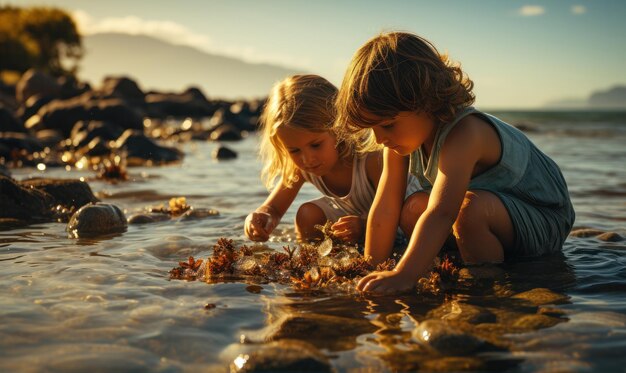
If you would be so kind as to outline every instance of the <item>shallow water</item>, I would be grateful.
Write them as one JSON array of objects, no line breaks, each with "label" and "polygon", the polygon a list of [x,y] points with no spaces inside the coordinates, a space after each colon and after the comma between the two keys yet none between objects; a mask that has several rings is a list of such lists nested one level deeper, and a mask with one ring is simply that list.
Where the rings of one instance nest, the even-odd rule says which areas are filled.
[{"label": "shallow water", "polygon": [[[130,227],[126,233],[92,239],[69,239],[62,223],[39,224],[0,233],[0,371],[183,371],[226,371],[237,356],[249,354],[268,340],[293,339],[306,341],[320,349],[337,371],[493,370],[498,371],[624,371],[626,337],[626,243],[570,237],[563,248],[563,256],[492,267],[474,269],[478,279],[475,287],[462,287],[436,296],[411,294],[397,297],[365,297],[355,294],[296,291],[287,285],[236,282],[214,284],[168,280],[168,271],[189,256],[207,258],[218,238],[229,237],[239,244],[246,242],[242,231],[244,217],[264,200],[267,193],[258,178],[260,165],[256,158],[257,137],[252,135],[241,142],[226,144],[240,154],[235,161],[215,162],[209,157],[216,143],[194,142],[181,145],[187,156],[182,164],[163,167],[130,168],[131,181],[114,184],[89,179],[90,188],[105,202],[117,204],[128,216],[149,206],[167,203],[170,197],[184,196],[193,207],[218,209],[220,215],[199,220],[162,222]],[[576,226],[614,231],[625,237],[626,197],[626,113],[525,113],[501,112],[500,118],[533,126],[537,131],[528,133],[532,140],[560,165],[568,183],[577,215]],[[447,306],[461,303],[476,306],[495,316],[495,322],[471,323],[472,333],[491,340],[497,347],[451,356],[431,351],[411,338],[412,329]],[[561,297],[555,304],[531,305],[510,296],[535,288],[547,288]],[[284,233],[267,245],[277,250],[293,236],[293,207],[278,228]],[[45,177],[92,178],[93,173],[50,169],[42,173]],[[519,318],[544,312],[551,317],[548,324],[520,326]],[[34,169],[11,170],[16,179],[43,175]],[[306,185],[293,206],[318,195]]]}]

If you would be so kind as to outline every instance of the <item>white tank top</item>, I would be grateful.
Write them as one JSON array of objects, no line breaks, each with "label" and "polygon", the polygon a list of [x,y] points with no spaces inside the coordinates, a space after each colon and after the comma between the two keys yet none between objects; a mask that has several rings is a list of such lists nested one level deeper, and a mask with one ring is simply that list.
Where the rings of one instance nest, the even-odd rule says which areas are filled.
[{"label": "white tank top", "polygon": [[313,184],[322,194],[330,199],[331,203],[336,204],[332,207],[338,208],[345,211],[347,215],[354,215],[366,218],[368,214],[376,192],[373,185],[368,178],[366,170],[366,161],[369,153],[361,156],[355,155],[353,161],[351,185],[350,189],[347,195],[343,196],[336,195],[327,187],[322,178],[311,173],[301,171],[305,180]]}]

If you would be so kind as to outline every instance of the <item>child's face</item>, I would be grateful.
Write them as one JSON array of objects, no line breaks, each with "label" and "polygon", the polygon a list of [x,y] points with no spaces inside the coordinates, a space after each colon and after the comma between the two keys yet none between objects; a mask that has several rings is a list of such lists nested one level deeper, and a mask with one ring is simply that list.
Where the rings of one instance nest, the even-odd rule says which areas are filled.
[{"label": "child's face", "polygon": [[292,160],[298,168],[307,172],[312,173],[318,176],[323,176],[330,172],[336,164],[339,158],[339,154],[336,148],[336,138],[331,132],[314,132],[292,127],[284,126],[277,129],[277,136],[289,153]]},{"label": "child's face", "polygon": [[435,133],[435,126],[434,122],[430,116],[424,113],[417,114],[413,112],[401,112],[393,118],[387,119],[382,119],[379,124],[371,127],[375,136],[376,142],[403,156],[408,155],[419,148],[423,144],[433,140]]}]

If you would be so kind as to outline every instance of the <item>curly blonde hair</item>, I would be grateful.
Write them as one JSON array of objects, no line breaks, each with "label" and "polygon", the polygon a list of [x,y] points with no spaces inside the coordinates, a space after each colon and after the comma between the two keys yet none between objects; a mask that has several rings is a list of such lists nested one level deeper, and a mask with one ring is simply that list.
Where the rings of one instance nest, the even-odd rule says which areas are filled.
[{"label": "curly blonde hair", "polygon": [[[337,93],[337,88],[327,80],[319,76],[310,74],[291,76],[275,84],[271,91],[260,119],[261,132],[260,155],[263,162],[261,177],[265,186],[270,189],[274,186],[277,178],[281,177],[284,185],[290,188],[298,178],[298,169],[291,159],[287,150],[277,136],[277,130],[283,126],[302,129],[313,132],[330,132],[336,136],[334,125],[336,117],[335,101]],[[361,138],[348,138],[337,142],[336,146],[341,160],[351,160],[356,150],[362,147],[372,147],[374,143],[370,136]]]},{"label": "curly blonde hair", "polygon": [[461,69],[460,64],[454,63],[444,54],[440,54],[430,42],[414,34],[402,32],[391,32],[381,34],[367,41],[354,55],[344,78],[336,99],[337,115],[336,125],[338,133],[347,137],[377,124],[383,119],[394,118],[400,111],[421,112],[430,113],[437,123],[445,123],[451,121],[459,109],[470,106],[474,102],[473,83]]}]

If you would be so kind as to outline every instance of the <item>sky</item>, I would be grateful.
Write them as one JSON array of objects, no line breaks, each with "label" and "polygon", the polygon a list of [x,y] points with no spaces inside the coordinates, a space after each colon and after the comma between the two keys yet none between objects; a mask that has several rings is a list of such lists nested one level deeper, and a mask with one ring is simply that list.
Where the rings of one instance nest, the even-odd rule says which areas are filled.
[{"label": "sky", "polygon": [[366,41],[380,32],[395,30],[408,31],[423,36],[461,65],[474,82],[478,106],[486,108],[539,108],[550,102],[568,99],[586,99],[592,91],[605,90],[616,85],[626,85],[626,1],[580,0],[525,1],[505,0],[443,0],[437,1],[401,0],[336,0],[210,0],[206,1],[180,0],[28,0],[0,1],[0,5],[30,6],[39,5],[59,7],[73,13],[82,33],[121,32],[152,35],[177,44],[190,45],[209,52],[240,58],[250,62],[267,62],[319,74],[339,85],[352,55]]}]

